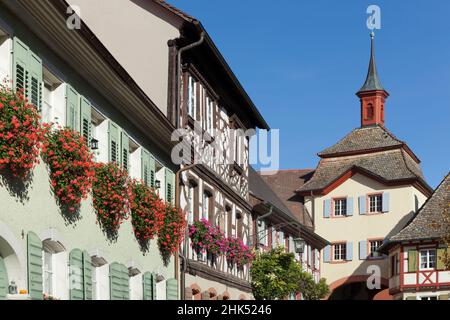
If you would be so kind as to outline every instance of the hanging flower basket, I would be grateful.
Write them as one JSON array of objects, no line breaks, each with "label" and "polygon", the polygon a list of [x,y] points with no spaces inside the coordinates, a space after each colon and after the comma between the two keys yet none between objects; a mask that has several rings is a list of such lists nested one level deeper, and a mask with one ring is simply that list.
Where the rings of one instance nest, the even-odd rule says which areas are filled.
[{"label": "hanging flower basket", "polygon": [[165,205],[156,192],[141,182],[134,180],[131,183],[132,199],[130,203],[131,215],[131,219],[135,235],[139,242],[146,242],[154,237],[162,227],[164,223]]},{"label": "hanging flower basket", "polygon": [[175,254],[177,251],[179,246],[183,240],[184,232],[186,226],[185,215],[181,209],[175,207],[170,204],[166,205],[165,213],[162,225],[158,233],[158,243],[161,255],[167,263],[171,255]]},{"label": "hanging flower basket", "polygon": [[11,171],[13,175],[24,180],[28,178],[31,171],[38,162],[39,152],[43,138],[40,122],[40,117],[35,107],[24,98],[23,90],[14,93],[4,82],[0,87],[0,169],[7,169]]},{"label": "hanging flower basket", "polygon": [[46,126],[45,140],[43,144],[42,153],[43,158],[50,170],[50,175],[51,185],[55,196],[60,205],[67,207],[70,212],[78,210],[82,199],[86,199],[91,189],[95,174],[93,158],[84,138],[78,132],[65,128],[59,128],[55,130],[51,130],[50,126]]},{"label": "hanging flower basket", "polygon": [[103,164],[102,163],[95,165],[95,177],[92,190],[93,192],[93,205],[96,211],[97,216],[97,220],[100,225],[105,231],[116,233],[124,219],[128,218],[129,208],[129,200],[132,196],[131,191],[130,184],[127,172],[114,163]]}]

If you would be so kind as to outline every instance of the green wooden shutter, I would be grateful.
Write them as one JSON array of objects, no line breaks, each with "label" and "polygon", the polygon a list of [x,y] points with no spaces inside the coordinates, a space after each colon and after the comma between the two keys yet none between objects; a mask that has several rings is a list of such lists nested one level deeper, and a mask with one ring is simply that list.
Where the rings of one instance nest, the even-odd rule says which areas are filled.
[{"label": "green wooden shutter", "polygon": [[2,300],[6,299],[8,292],[9,281],[8,279],[7,270],[2,257],[0,255],[0,300]]},{"label": "green wooden shutter", "polygon": [[417,256],[417,251],[415,250],[409,250],[408,253],[408,272],[416,272],[418,267]]},{"label": "green wooden shutter", "polygon": [[28,86],[27,84],[28,78],[28,66],[29,48],[21,41],[16,37],[14,37],[13,44],[13,78],[14,88],[17,90],[22,89],[26,90]]},{"label": "green wooden shutter", "polygon": [[166,201],[173,204],[174,203],[175,185],[175,177],[174,173],[170,170],[166,168],[165,171],[165,193]]},{"label": "green wooden shutter", "polygon": [[70,283],[69,284],[70,300],[84,300],[84,291],[83,268],[83,252],[79,249],[73,249],[69,255],[69,279]]},{"label": "green wooden shutter", "polygon": [[156,174],[156,162],[153,156],[150,155],[150,186],[153,188],[155,188]]},{"label": "green wooden shutter", "polygon": [[153,278],[152,273],[148,272],[145,272],[143,276],[143,300],[154,300],[153,289]]},{"label": "green wooden shutter", "polygon": [[82,97],[80,99],[80,105],[81,113],[80,111],[81,116],[80,120],[81,126],[81,132],[80,130],[81,135],[85,138],[87,145],[90,146],[91,134],[91,104],[86,98]]},{"label": "green wooden shutter", "polygon": [[129,283],[129,273],[128,269],[125,265],[121,265],[121,278],[122,290],[123,298],[124,300],[128,300],[130,299],[129,292],[130,294]]},{"label": "green wooden shutter", "polygon": [[114,122],[110,121],[109,122],[108,136],[109,140],[109,162],[114,162],[120,164],[120,142],[119,137],[120,129]]},{"label": "green wooden shutter", "polygon": [[28,271],[28,292],[32,299],[39,300],[43,300],[43,270],[42,247],[42,243],[38,236],[32,232],[27,233],[27,265]]},{"label": "green wooden shutter", "polygon": [[151,290],[152,288],[152,294],[153,300],[156,300],[157,299],[156,288],[156,274],[154,273],[151,274],[152,280],[152,285]]},{"label": "green wooden shutter", "polygon": [[110,292],[111,300],[129,300],[129,281],[128,268],[125,266],[116,262],[115,262],[110,265]]},{"label": "green wooden shutter", "polygon": [[173,279],[168,279],[166,282],[166,299],[169,300],[178,300],[178,283],[177,279],[175,279],[171,278]]},{"label": "green wooden shutter", "polygon": [[110,275],[109,273],[110,281],[110,299],[113,300],[122,300],[123,298],[121,290],[122,289],[121,276],[121,265],[115,262],[111,264],[110,265]]},{"label": "green wooden shutter", "polygon": [[449,300],[449,294],[443,294],[438,296],[440,297],[437,299],[442,300]]},{"label": "green wooden shutter", "polygon": [[37,110],[41,111],[42,107],[42,94],[43,76],[43,72],[42,61],[40,57],[33,53],[34,52],[29,51],[28,66],[28,81],[27,96],[30,102],[35,106],[36,106]]},{"label": "green wooden shutter", "polygon": [[78,92],[74,88],[67,84],[66,87],[66,126],[71,129],[80,132],[79,122],[80,114],[80,101]]},{"label": "green wooden shutter", "polygon": [[84,300],[92,300],[93,290],[92,276],[93,268],[92,263],[92,259],[90,255],[87,251],[83,251],[83,274]]},{"label": "green wooden shutter", "polygon": [[154,189],[155,185],[156,163],[154,158],[147,150],[143,149],[142,150],[141,159],[141,163],[142,171],[141,173],[142,179],[146,185],[152,187]]},{"label": "green wooden shutter", "polygon": [[409,296],[408,298],[407,296],[405,300],[417,300],[417,297],[415,296]]},{"label": "green wooden shutter", "polygon": [[128,171],[129,169],[129,137],[122,129],[121,134],[121,162],[123,166],[124,169]]}]

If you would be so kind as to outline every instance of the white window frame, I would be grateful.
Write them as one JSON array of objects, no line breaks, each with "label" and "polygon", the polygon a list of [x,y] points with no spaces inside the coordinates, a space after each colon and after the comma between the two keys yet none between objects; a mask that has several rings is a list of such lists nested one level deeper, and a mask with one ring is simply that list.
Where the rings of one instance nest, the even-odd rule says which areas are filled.
[{"label": "white window frame", "polygon": [[368,205],[369,213],[378,213],[382,212],[382,208],[383,196],[382,194],[374,194],[368,196]]},{"label": "white window frame", "polygon": [[[376,251],[382,244],[383,240],[370,240],[368,241],[369,245],[368,247],[369,251],[369,258],[377,258],[381,257],[379,253]],[[374,251],[373,246],[373,245],[378,243],[378,245]]]},{"label": "white window frame", "polygon": [[[435,270],[436,268],[437,256],[437,250],[433,248],[428,248],[430,249],[421,249],[419,252],[419,262],[420,262],[419,266],[419,270]],[[430,253],[433,252],[433,254]],[[422,265],[425,264],[425,266]]]},{"label": "white window frame", "polygon": [[214,100],[207,96],[206,99],[206,113],[205,117],[206,131],[212,134],[213,128],[213,122],[214,104]]},{"label": "white window frame", "polygon": [[[346,261],[347,256],[346,247],[347,246],[346,243],[335,243],[337,244],[333,244],[333,261]],[[338,255],[338,258],[336,258],[336,255]]]},{"label": "white window frame", "polygon": [[[54,268],[55,270],[54,263],[53,255],[51,252],[43,251],[43,257],[42,255],[43,263],[43,292],[48,295],[50,296],[54,296],[54,281],[55,283],[54,274]],[[49,281],[49,288],[47,288],[47,278]],[[45,263],[47,258],[50,260],[49,263]],[[46,268],[47,265],[49,265],[49,269]],[[46,277],[48,274],[48,278]]]},{"label": "white window frame", "polygon": [[192,117],[194,119],[196,119],[197,103],[197,89],[198,83],[193,77],[189,75],[188,86],[188,115]]},{"label": "white window frame", "polygon": [[347,215],[347,198],[335,198],[337,199],[333,199],[334,210],[333,211],[333,215],[337,217],[343,217]]},{"label": "white window frame", "polygon": [[269,245],[269,230],[268,230],[266,222],[263,220],[259,220],[260,226],[258,226],[258,230],[257,239],[258,242],[266,247],[270,246]]},{"label": "white window frame", "polygon": [[203,193],[202,214],[202,219],[204,219],[208,220],[209,216],[209,205],[210,197],[205,190]]},{"label": "white window frame", "polygon": [[194,217],[194,192],[195,188],[191,185],[189,185],[188,188],[188,219],[189,223],[193,223]]}]

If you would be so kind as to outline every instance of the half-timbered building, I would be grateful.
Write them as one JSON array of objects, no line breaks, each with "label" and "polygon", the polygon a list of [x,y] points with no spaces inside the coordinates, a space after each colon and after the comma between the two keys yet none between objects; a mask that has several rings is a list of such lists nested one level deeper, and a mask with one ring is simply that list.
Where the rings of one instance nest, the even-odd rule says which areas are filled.
[{"label": "half-timbered building", "polygon": [[389,290],[390,294],[397,300],[449,300],[450,290],[450,269],[446,262],[450,255],[450,249],[444,241],[449,232],[448,220],[445,215],[450,207],[450,173],[444,179],[431,196],[398,233],[391,236],[380,249],[381,253],[388,254],[389,270],[388,268]]}]

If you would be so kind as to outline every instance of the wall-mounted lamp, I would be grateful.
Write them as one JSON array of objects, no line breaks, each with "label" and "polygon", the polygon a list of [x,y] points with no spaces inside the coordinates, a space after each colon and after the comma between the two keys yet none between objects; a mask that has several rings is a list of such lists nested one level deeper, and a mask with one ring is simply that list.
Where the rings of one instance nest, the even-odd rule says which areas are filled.
[{"label": "wall-mounted lamp", "polygon": [[99,141],[97,139],[93,138],[92,138],[90,142],[90,146],[92,150],[98,150],[99,146],[98,145]]},{"label": "wall-mounted lamp", "polygon": [[294,248],[296,253],[298,253],[302,254],[304,251],[305,245],[306,243],[304,239],[302,238],[296,238],[292,241],[294,241]]}]

